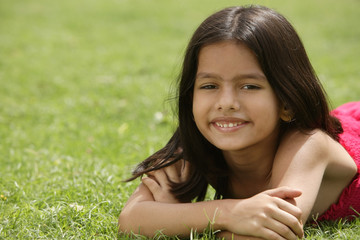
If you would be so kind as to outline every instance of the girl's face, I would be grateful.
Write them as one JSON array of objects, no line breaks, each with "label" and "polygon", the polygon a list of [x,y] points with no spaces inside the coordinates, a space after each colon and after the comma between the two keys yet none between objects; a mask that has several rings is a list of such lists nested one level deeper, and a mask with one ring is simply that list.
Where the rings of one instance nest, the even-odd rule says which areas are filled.
[{"label": "girl's face", "polygon": [[269,142],[272,147],[277,138],[279,130],[280,114],[280,103],[259,65],[258,61],[251,51],[244,45],[230,41],[224,41],[206,46],[200,50],[198,62],[198,68],[194,87],[193,102],[193,113],[195,122],[199,130],[207,140],[218,148],[224,151],[231,151],[244,150],[256,146],[263,148]]}]

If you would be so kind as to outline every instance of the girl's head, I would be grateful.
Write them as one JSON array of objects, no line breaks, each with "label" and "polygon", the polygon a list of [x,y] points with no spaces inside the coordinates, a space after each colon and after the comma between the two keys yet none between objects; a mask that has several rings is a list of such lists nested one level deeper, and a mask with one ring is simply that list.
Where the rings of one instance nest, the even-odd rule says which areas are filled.
[{"label": "girl's head", "polygon": [[205,46],[227,40],[235,41],[244,45],[254,53],[266,77],[278,98],[284,113],[286,121],[282,122],[281,129],[296,128],[300,130],[308,130],[320,128],[329,133],[333,138],[337,139],[338,128],[330,117],[325,93],[311,65],[301,40],[292,26],[282,15],[268,8],[260,6],[252,6],[248,7],[229,7],[210,16],[197,28],[190,41],[186,51],[179,87],[179,100],[178,104],[180,128],[190,133],[197,131],[193,118],[192,108],[193,92],[197,69],[199,52]]},{"label": "girl's head", "polygon": [[[177,185],[171,190],[179,199],[188,200],[196,196],[201,200],[205,195],[208,182],[216,189],[218,194],[227,196],[227,180],[228,170],[222,152],[208,141],[200,132],[194,120],[193,107],[194,86],[197,72],[200,51],[205,47],[227,41],[237,43],[251,52],[272,89],[277,101],[280,114],[279,119],[279,135],[290,129],[295,129],[306,132],[318,128],[326,132],[336,140],[342,129],[338,120],[330,116],[325,93],[311,65],[301,40],[292,26],[282,15],[270,9],[260,6],[251,6],[247,7],[230,7],[215,13],[209,17],[197,28],[190,41],[185,54],[182,71],[179,78],[178,103],[179,127],[167,145],[161,150],[141,163],[135,171],[135,177],[152,170],[161,168],[183,158],[187,160],[194,166],[191,177],[185,182]],[[175,153],[179,146],[184,148],[180,155]]]},{"label": "girl's head", "polygon": [[206,46],[224,41],[231,41],[239,43],[249,49],[254,55],[279,101],[279,106],[282,110],[282,120],[280,120],[280,133],[292,129],[307,131],[317,128],[322,129],[335,139],[341,131],[341,127],[338,121],[329,115],[329,109],[325,93],[313,69],[300,39],[292,25],[281,15],[273,10],[260,6],[251,6],[247,7],[230,7],[217,12],[206,19],[195,31],[190,41],[186,51],[181,74],[179,78],[178,106],[180,139],[183,146],[185,157],[198,166],[215,186],[212,176],[217,176],[220,172],[216,171],[209,175],[214,169],[226,169],[225,163],[219,160],[221,153],[206,140],[199,131],[194,121],[193,110],[193,95],[200,51]]}]

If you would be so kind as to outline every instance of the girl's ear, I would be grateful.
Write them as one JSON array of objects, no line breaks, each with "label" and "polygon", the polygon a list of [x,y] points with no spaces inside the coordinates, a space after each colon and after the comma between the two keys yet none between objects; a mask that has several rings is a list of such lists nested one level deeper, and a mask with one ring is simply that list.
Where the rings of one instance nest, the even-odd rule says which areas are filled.
[{"label": "girl's ear", "polygon": [[287,107],[284,105],[281,111],[280,115],[280,119],[284,121],[285,122],[292,122],[293,120],[294,115],[292,111]]}]

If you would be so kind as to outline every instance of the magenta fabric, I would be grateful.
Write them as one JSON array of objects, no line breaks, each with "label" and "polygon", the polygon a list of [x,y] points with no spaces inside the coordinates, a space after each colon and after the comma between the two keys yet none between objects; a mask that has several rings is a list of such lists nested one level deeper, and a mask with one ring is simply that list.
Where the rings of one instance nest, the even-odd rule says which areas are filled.
[{"label": "magenta fabric", "polygon": [[345,219],[345,218],[350,220],[356,217],[360,217],[359,212],[360,214],[360,101],[358,102],[351,102],[343,105],[333,110],[331,114],[336,117],[341,121],[344,132],[340,136],[340,142],[342,146],[346,149],[353,159],[358,167],[358,171],[356,175],[350,184],[343,191],[340,197],[338,202],[330,206],[330,208],[317,219],[317,221],[328,220]]}]

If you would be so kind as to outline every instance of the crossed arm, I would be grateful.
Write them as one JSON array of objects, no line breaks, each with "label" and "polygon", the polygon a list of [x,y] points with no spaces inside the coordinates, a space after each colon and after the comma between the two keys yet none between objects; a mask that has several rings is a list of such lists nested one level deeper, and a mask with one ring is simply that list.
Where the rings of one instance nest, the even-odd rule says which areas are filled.
[{"label": "crossed arm", "polygon": [[[182,181],[187,175],[187,166],[172,166],[152,173],[147,177],[143,178],[142,182],[125,205],[119,217],[119,230],[123,232],[131,232],[153,237],[159,229],[167,235],[189,236],[191,230],[203,231],[211,222],[214,230],[221,230],[220,236],[230,239],[235,235],[235,239],[296,239],[303,236],[302,223],[306,221],[314,205],[322,180],[325,171],[329,163],[329,153],[324,153],[323,149],[328,149],[322,135],[309,137],[310,135],[294,135],[288,137],[279,150],[274,163],[271,182],[268,190],[247,199],[228,199],[208,201],[193,203],[179,203],[169,192],[168,178],[176,182]],[[176,164],[181,164],[186,161],[180,161]]]},{"label": "crossed arm", "polygon": [[[255,196],[250,199],[240,200],[229,199],[208,201],[193,203],[177,203],[172,197],[170,193],[167,199],[166,187],[161,188],[160,184],[151,178],[144,178],[142,182],[129,200],[122,212],[119,219],[120,229],[123,231],[137,233],[148,236],[153,236],[158,230],[167,235],[189,236],[191,230],[196,230],[201,233],[207,227],[209,223],[213,224],[213,229],[246,236],[256,235],[269,239],[297,239],[296,235],[302,236],[302,226],[299,221],[302,212],[295,206],[281,198],[294,198],[301,194],[299,191],[284,187],[274,190],[270,190]],[[157,177],[165,172],[156,172]],[[280,237],[279,233],[285,236],[286,237]],[[286,223],[290,227],[284,227]],[[153,193],[148,189],[153,189]]]}]

